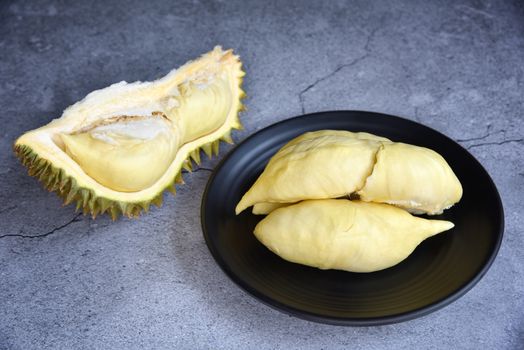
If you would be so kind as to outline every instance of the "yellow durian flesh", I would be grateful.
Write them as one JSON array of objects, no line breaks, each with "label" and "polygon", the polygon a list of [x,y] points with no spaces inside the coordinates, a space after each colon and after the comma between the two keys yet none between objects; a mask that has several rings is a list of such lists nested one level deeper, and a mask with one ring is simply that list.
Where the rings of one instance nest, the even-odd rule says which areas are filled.
[{"label": "yellow durian flesh", "polygon": [[350,194],[363,187],[365,180],[373,168],[375,156],[381,142],[390,142],[386,139],[366,133],[353,133],[348,131],[332,130],[323,130],[304,134],[292,140],[280,149],[271,159],[263,172],[246,194],[242,198],[235,209],[237,214],[253,204],[266,202],[279,203],[296,202],[305,199],[335,198]]},{"label": "yellow durian flesh", "polygon": [[[182,125],[184,142],[188,142],[208,133],[211,130],[216,130],[224,123],[232,104],[231,93],[227,86],[227,81],[223,77],[219,77],[212,82],[202,80],[188,84],[183,84],[180,89],[181,91],[177,106],[169,110],[173,115],[171,118],[181,121]],[[193,116],[190,118],[184,117],[188,115]]]},{"label": "yellow durian flesh", "polygon": [[263,202],[261,203],[257,203],[253,205],[252,213],[256,215],[265,215],[279,208],[287,206],[292,204],[294,203],[277,203]]},{"label": "yellow durian flesh", "polygon": [[168,168],[175,156],[180,142],[180,138],[177,131],[166,118],[154,115],[148,118],[137,118],[129,117],[116,120],[112,123],[104,124],[82,132],[73,134],[59,134],[65,146],[65,152],[75,160],[86,173],[99,183],[116,191],[131,192],[142,190],[154,184]]},{"label": "yellow durian flesh", "polygon": [[322,269],[335,269],[356,272],[372,272],[388,268],[397,264],[409,256],[420,243],[427,238],[450,229],[454,226],[452,222],[437,220],[429,220],[413,216],[404,210],[387,204],[372,203],[342,199],[325,199],[323,200],[309,200],[275,210],[258,223],[254,231],[256,238],[273,252],[288,261]]},{"label": "yellow durian flesh", "polygon": [[427,148],[401,143],[388,143],[383,145],[377,154],[377,159],[372,173],[367,179],[364,187],[358,192],[361,200],[393,204],[414,213],[426,213],[432,215],[439,214],[460,200],[462,193],[462,186],[454,173],[443,157],[436,152]]},{"label": "yellow durian flesh", "polygon": [[[61,118],[54,120],[44,127],[27,132],[16,141],[14,147],[23,164],[27,166],[30,174],[38,177],[48,189],[55,191],[67,202],[77,201],[77,206],[93,216],[108,210],[114,218],[119,215],[136,216],[143,210],[147,210],[150,203],[161,204],[163,190],[174,190],[174,182],[181,182],[181,167],[190,168],[190,158],[198,162],[200,158],[199,150],[203,149],[209,155],[217,153],[219,140],[231,142],[230,131],[241,128],[237,113],[244,109],[241,100],[245,95],[241,88],[243,73],[239,58],[230,50],[225,51],[217,47],[212,51],[153,82],[118,83],[91,93],[82,100],[66,109]],[[132,120],[153,121],[152,132],[143,137],[133,132]],[[163,124],[155,123],[161,118]]]},{"label": "yellow durian flesh", "polygon": [[290,141],[272,157],[261,175],[241,199],[236,208],[237,214],[252,205],[254,214],[266,214],[286,203],[292,203],[308,199],[336,198],[351,195],[360,195],[362,200],[393,204],[415,213],[438,214],[460,200],[462,193],[461,184],[446,161],[437,153],[427,148],[401,143],[392,142],[387,139],[367,133],[353,133],[345,131],[321,130],[304,134]]},{"label": "yellow durian flesh", "polygon": [[[300,135],[296,137],[287,143],[283,148],[285,148],[302,143],[308,141],[312,141],[324,138],[328,138],[332,137],[337,138],[349,138],[365,140],[369,140],[383,142],[390,142],[390,140],[384,137],[378,136],[370,133],[364,132],[352,132],[344,130],[335,130],[325,129],[327,130],[322,130],[307,132]],[[293,151],[290,148],[289,151]]]}]

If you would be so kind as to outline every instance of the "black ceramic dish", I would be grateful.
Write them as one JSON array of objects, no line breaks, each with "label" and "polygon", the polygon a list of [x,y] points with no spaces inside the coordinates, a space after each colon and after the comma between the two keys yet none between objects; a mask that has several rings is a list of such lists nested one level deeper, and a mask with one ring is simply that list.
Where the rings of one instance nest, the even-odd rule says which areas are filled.
[{"label": "black ceramic dish", "polygon": [[[217,167],[210,179],[203,197],[201,217],[205,240],[214,258],[227,275],[242,288],[261,301],[286,313],[314,321],[349,326],[377,325],[404,321],[430,313],[450,303],[463,295],[481,279],[495,258],[502,239],[504,222],[502,204],[496,188],[488,174],[474,157],[454,141],[434,130],[412,121],[384,114],[356,111],[338,111],[311,114],[283,121],[257,132],[239,145]],[[362,274],[331,270],[325,271],[288,262],[275,255],[258,242],[252,232],[255,226],[263,217],[252,215],[249,208],[237,217],[233,211],[239,200],[257,178],[273,154],[289,140],[305,132],[320,129],[337,129],[369,132],[402,142],[428,147],[440,153],[448,162],[463,185],[464,193],[460,202],[436,218],[449,220],[455,223],[455,228],[426,240],[405,260],[396,266],[378,272]]]}]

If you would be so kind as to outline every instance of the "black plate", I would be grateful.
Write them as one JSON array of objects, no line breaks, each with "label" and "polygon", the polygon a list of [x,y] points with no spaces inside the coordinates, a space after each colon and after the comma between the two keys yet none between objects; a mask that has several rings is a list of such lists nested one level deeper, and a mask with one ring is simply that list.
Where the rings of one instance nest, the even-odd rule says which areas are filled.
[{"label": "black plate", "polygon": [[[231,151],[215,170],[209,181],[203,197],[201,216],[205,240],[214,258],[227,275],[242,288],[261,301],[286,313],[314,321],[340,325],[377,325],[403,321],[424,315],[443,307],[463,295],[479,281],[494,260],[502,239],[504,222],[502,204],[496,188],[488,174],[475,158],[457,143],[437,131],[412,121],[384,114],[356,111],[339,111],[310,114],[283,121],[257,132]],[[253,235],[253,229],[262,216],[252,215],[248,209],[238,216],[233,212],[236,204],[260,174],[271,156],[289,140],[305,132],[320,129],[335,129],[370,132],[394,140],[427,147],[439,152],[448,162],[463,185],[464,195],[459,203],[438,217],[455,223],[454,229],[426,240],[403,262],[388,269],[372,273],[354,273],[331,270],[325,271],[288,262],[269,251]]]}]

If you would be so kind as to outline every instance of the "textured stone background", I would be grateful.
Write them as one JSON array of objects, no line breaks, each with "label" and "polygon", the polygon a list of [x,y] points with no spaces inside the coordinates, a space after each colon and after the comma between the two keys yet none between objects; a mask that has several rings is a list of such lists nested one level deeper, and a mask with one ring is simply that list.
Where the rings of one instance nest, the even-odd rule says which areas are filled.
[{"label": "textured stone background", "polygon": [[[522,349],[524,345],[524,240],[523,236],[524,140],[524,7],[522,1],[350,1],[194,1],[9,2],[0,2],[0,104],[3,109],[0,148],[0,349],[162,348],[367,349],[474,349]],[[158,78],[173,68],[217,45],[235,48],[245,62],[248,112],[242,115],[246,130],[233,134],[237,141],[270,124],[305,112],[340,109],[363,109],[395,114],[422,122],[461,142],[488,169],[500,191],[506,211],[506,231],[500,254],[485,278],[463,298],[436,313],[405,323],[373,328],[345,328],[317,324],[290,317],[262,305],[235,286],[213,262],[202,237],[199,218],[201,196],[210,172],[203,170],[191,175],[176,197],[165,196],[165,205],[136,221],[125,219],[112,223],[106,216],[95,220],[80,216],[30,178],[11,152],[11,144],[20,133],[46,123],[89,92],[121,80],[145,80]],[[219,159],[204,164],[211,169]]]}]

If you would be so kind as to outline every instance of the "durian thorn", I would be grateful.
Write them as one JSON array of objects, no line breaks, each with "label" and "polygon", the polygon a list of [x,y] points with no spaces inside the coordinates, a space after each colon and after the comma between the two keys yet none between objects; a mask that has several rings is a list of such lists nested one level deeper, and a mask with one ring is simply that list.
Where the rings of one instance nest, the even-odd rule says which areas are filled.
[{"label": "durian thorn", "polygon": [[86,189],[82,189],[78,192],[80,192],[80,199],[82,203],[82,207],[85,208],[89,207],[88,206],[88,202],[90,193],[89,193],[90,191]]},{"label": "durian thorn", "polygon": [[208,157],[210,160],[212,157],[212,145],[211,143],[207,143],[202,146],[202,149]]},{"label": "durian thorn", "polygon": [[200,165],[201,162],[200,157],[200,150],[197,148],[191,152],[189,157],[198,165]]},{"label": "durian thorn", "polygon": [[64,185],[61,190],[59,194],[62,199],[65,200],[67,197],[68,193],[74,190],[74,186],[72,185],[72,181],[68,180],[63,181]]},{"label": "durian thorn", "polygon": [[192,166],[191,162],[187,159],[185,160],[184,161],[182,167],[189,172],[192,172]]},{"label": "durian thorn", "polygon": [[99,208],[96,206],[95,206],[92,211],[91,214],[91,216],[93,220],[96,219],[97,214],[98,216]]},{"label": "durian thorn", "polygon": [[161,193],[155,197],[151,202],[158,207],[160,207],[162,205],[163,199],[162,193]]},{"label": "durian thorn", "polygon": [[78,212],[78,210],[82,207],[82,203],[80,199],[77,197],[76,207],[75,211]]},{"label": "durian thorn", "polygon": [[139,203],[140,206],[146,213],[149,212],[150,207],[150,203],[147,201],[143,201]]},{"label": "durian thorn", "polygon": [[38,180],[42,181],[42,180],[45,170],[46,161],[42,159],[35,162],[34,175],[32,175],[38,179]]},{"label": "durian thorn", "polygon": [[182,184],[184,184],[185,183],[182,175],[182,172],[178,172],[176,176],[175,177],[175,183]]},{"label": "durian thorn", "polygon": [[103,213],[106,212],[111,205],[111,201],[105,198],[101,197],[99,199],[101,210]]},{"label": "durian thorn", "polygon": [[140,205],[135,205],[132,210],[131,214],[133,218],[138,218],[140,216],[142,209]]},{"label": "durian thorn", "polygon": [[50,166],[50,163],[46,161],[44,164],[43,164],[41,173],[38,179],[42,182],[45,183],[47,182],[48,178],[49,171],[48,170]]},{"label": "durian thorn", "polygon": [[218,155],[219,153],[220,140],[217,140],[212,143],[212,150],[215,155]]},{"label": "durian thorn", "polygon": [[119,213],[116,205],[112,205],[109,209],[110,214],[113,221],[115,221],[118,217]]},{"label": "durian thorn", "polygon": [[64,201],[64,205],[68,205],[69,204],[76,198],[77,192],[75,188],[72,188],[66,195],[66,197]]},{"label": "durian thorn", "polygon": [[49,176],[47,182],[47,189],[50,191],[55,191],[57,188],[58,178],[58,174],[53,169],[53,171],[49,173]]},{"label": "durian thorn", "polygon": [[96,213],[98,210],[96,203],[96,197],[94,196],[89,196],[88,205],[89,210],[90,208],[90,212],[96,216]]},{"label": "durian thorn", "polygon": [[243,128],[243,127],[239,120],[238,120],[236,121],[232,124],[232,126],[233,128],[238,130],[242,130]]},{"label": "durian thorn", "polygon": [[234,143],[231,136],[231,131],[227,131],[221,138],[221,140],[222,140],[227,143],[229,144],[233,144]]},{"label": "durian thorn", "polygon": [[174,195],[176,195],[176,187],[174,183],[171,184],[171,185],[166,188],[166,189]]},{"label": "durian thorn", "polygon": [[37,170],[33,167],[29,167],[28,170],[29,177],[30,176],[34,176],[34,175],[36,171]]},{"label": "durian thorn", "polygon": [[60,178],[60,182],[58,184],[58,191],[61,193],[65,192],[65,190],[68,184],[68,179],[61,176]]}]

